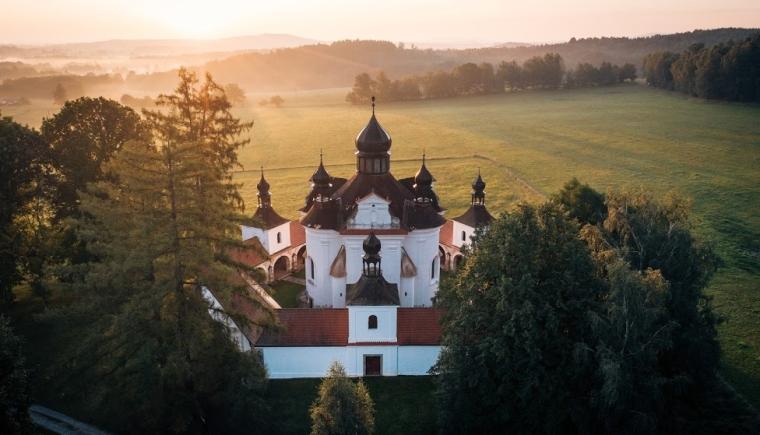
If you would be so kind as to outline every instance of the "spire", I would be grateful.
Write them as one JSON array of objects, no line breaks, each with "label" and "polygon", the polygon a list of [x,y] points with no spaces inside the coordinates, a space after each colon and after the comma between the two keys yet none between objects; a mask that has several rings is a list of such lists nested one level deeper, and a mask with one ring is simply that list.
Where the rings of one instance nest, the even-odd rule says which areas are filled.
[{"label": "spire", "polygon": [[431,200],[433,199],[432,184],[434,182],[434,178],[426,166],[426,155],[423,150],[422,161],[422,165],[415,175],[414,180],[414,190],[415,194],[418,199],[426,199]]},{"label": "spire", "polygon": [[258,204],[259,208],[267,208],[271,206],[271,200],[270,185],[265,178],[263,164],[261,167],[261,176],[259,181],[257,185],[258,195],[257,193],[258,200]]},{"label": "spire", "polygon": [[472,184],[472,188],[471,197],[472,205],[485,206],[485,195],[484,191],[486,186],[486,184],[482,178],[480,171],[480,168],[478,168],[478,175],[474,180]]}]

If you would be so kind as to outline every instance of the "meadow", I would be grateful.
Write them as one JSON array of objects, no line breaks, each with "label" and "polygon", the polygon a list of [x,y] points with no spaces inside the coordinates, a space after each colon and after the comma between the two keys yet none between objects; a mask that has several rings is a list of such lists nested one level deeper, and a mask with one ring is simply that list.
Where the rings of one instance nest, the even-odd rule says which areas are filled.
[{"label": "meadow", "polygon": [[[718,329],[724,353],[722,374],[756,406],[760,407],[760,202],[760,106],[704,101],[636,85],[592,89],[537,92],[377,105],[377,117],[393,138],[391,171],[399,178],[414,175],[425,150],[430,170],[437,179],[436,190],[449,217],[458,216],[469,204],[470,183],[480,167],[487,184],[487,204],[492,212],[506,211],[521,201],[538,202],[555,191],[574,176],[600,190],[645,187],[664,194],[672,191],[692,199],[696,232],[714,243],[725,265],[714,278],[708,292],[724,321]],[[370,107],[351,106],[343,102],[345,89],[282,95],[286,102],[282,108],[252,107],[238,111],[242,118],[255,120],[251,144],[240,153],[245,171],[236,175],[250,210],[255,207],[259,165],[263,165],[272,187],[273,205],[281,214],[295,219],[308,191],[308,179],[318,163],[321,148],[327,169],[332,175],[348,177],[354,172],[353,140],[370,115]]]},{"label": "meadow", "polygon": [[[632,84],[607,88],[518,93],[477,97],[388,104],[378,102],[377,117],[393,138],[392,171],[399,179],[416,173],[423,151],[427,153],[428,166],[436,179],[436,190],[449,217],[458,216],[469,204],[470,183],[480,168],[487,183],[487,204],[493,214],[508,210],[521,201],[540,202],[574,176],[600,190],[645,187],[663,193],[673,191],[692,199],[696,232],[714,243],[725,264],[707,290],[724,321],[718,328],[724,354],[722,373],[755,407],[760,407],[760,187],[760,105],[711,102]],[[321,149],[328,172],[335,176],[348,177],[354,172],[354,138],[370,117],[370,107],[348,105],[343,100],[346,89],[279,94],[286,100],[281,108],[250,106],[235,110],[242,119],[255,121],[250,144],[240,151],[241,171],[235,174],[251,214],[255,208],[259,167],[263,165],[272,190],[274,208],[282,215],[295,219],[309,189],[307,180],[317,166]],[[54,112],[47,103],[37,102],[31,106],[2,109],[2,113],[34,126]]]}]

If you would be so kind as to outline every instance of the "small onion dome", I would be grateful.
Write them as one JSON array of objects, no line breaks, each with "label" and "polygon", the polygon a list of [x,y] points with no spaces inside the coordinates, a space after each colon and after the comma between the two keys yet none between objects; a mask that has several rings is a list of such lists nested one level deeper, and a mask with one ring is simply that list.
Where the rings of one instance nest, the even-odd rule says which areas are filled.
[{"label": "small onion dome", "polygon": [[481,193],[485,190],[486,184],[482,178],[479,170],[477,178],[473,181],[472,185],[473,193]]},{"label": "small onion dome", "polygon": [[379,258],[379,253],[381,249],[381,242],[376,236],[374,232],[371,232],[368,237],[364,240],[363,245],[363,249],[365,253],[365,259],[374,258]]},{"label": "small onion dome", "polygon": [[262,166],[261,172],[261,176],[260,180],[257,185],[257,189],[261,195],[268,195],[269,193],[270,185],[267,181],[264,176],[263,168]]},{"label": "small onion dome", "polygon": [[329,186],[332,179],[328,172],[326,170],[323,164],[322,157],[320,154],[320,162],[319,166],[312,176],[311,175],[310,181],[316,186]]},{"label": "small onion dome", "polygon": [[368,123],[358,135],[355,142],[357,150],[364,153],[385,153],[389,151],[391,147],[392,140],[390,136],[377,120],[374,111],[374,97],[372,97],[372,101],[373,113]]},{"label": "small onion dome", "polygon": [[422,165],[415,175],[414,180],[416,185],[431,185],[435,179],[427,168],[425,164],[425,158],[423,154],[423,161]]}]

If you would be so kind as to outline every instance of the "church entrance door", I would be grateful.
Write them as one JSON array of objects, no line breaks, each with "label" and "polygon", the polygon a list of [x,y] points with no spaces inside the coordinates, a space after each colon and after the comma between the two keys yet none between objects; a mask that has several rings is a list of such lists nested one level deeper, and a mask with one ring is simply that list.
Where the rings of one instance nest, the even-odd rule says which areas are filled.
[{"label": "church entrance door", "polygon": [[382,355],[364,355],[364,376],[382,376]]}]

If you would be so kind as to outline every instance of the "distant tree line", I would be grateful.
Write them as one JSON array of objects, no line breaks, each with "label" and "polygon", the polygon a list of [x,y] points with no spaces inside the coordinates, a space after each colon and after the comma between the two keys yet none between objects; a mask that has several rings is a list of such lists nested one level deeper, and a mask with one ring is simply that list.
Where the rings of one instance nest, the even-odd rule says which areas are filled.
[{"label": "distant tree line", "polygon": [[566,70],[561,55],[554,53],[549,53],[542,56],[536,56],[527,60],[521,65],[514,61],[501,63],[495,68],[491,63],[466,63],[455,67],[449,72],[441,71],[392,80],[382,71],[373,78],[366,72],[356,76],[353,87],[346,97],[346,101],[356,104],[367,103],[373,95],[383,101],[402,101],[500,93],[506,90],[537,89],[557,89],[563,87],[585,87],[610,85],[636,79],[636,67],[632,64],[626,64],[621,67],[604,61],[599,67],[586,63],[579,64],[576,69]]},{"label": "distant tree line", "polygon": [[702,98],[752,102],[760,100],[760,33],[738,42],[731,41],[707,47],[703,44],[695,44],[679,54],[667,51],[652,53],[645,57],[643,65],[644,75],[648,84],[655,87],[677,91]]}]

